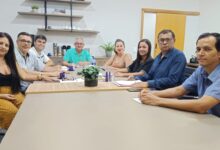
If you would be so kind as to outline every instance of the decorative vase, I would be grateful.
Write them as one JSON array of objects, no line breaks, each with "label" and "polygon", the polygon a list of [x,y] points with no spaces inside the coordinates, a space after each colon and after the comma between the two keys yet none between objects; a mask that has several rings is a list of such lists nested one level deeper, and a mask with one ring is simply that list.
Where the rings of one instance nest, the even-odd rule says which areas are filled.
[{"label": "decorative vase", "polygon": [[33,9],[32,10],[33,13],[38,13],[38,10],[40,10],[35,8]]},{"label": "decorative vase", "polygon": [[112,51],[105,51],[106,55],[106,57],[111,57],[112,55]]},{"label": "decorative vase", "polygon": [[91,79],[85,78],[84,83],[85,86],[90,87],[94,87],[98,85],[98,78],[94,79]]}]

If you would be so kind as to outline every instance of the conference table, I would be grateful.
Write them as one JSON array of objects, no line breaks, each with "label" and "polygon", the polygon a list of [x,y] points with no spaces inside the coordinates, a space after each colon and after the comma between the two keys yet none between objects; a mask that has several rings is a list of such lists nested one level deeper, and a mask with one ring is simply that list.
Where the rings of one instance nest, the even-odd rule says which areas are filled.
[{"label": "conference table", "polygon": [[199,114],[152,106],[144,105],[133,100],[133,98],[138,97],[138,92],[131,92],[124,89],[120,90],[108,90],[78,91],[34,93],[27,94],[25,101],[18,112],[0,146],[0,150],[220,150],[220,119],[214,116],[207,114]]}]

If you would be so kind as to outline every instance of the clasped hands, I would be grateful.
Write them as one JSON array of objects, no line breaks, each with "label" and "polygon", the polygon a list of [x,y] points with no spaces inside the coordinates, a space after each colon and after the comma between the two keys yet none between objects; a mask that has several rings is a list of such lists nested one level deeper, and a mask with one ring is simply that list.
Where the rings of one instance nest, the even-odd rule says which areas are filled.
[{"label": "clasped hands", "polygon": [[14,100],[15,102],[16,98],[14,95],[10,94],[0,94],[0,98],[8,100],[13,102]]},{"label": "clasped hands", "polygon": [[149,90],[150,89],[144,89],[139,93],[139,97],[142,103],[145,104],[150,105],[154,105],[154,106],[158,105],[158,103],[160,99],[158,96],[154,95],[154,92]]}]

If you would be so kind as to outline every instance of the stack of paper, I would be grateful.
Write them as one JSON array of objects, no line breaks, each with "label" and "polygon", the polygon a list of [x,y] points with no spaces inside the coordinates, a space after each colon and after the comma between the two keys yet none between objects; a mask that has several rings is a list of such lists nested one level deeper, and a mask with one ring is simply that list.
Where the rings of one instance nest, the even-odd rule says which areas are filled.
[{"label": "stack of paper", "polygon": [[122,81],[113,81],[115,82],[112,82],[118,86],[130,86],[135,83],[142,82],[140,80],[128,81],[124,81],[120,80]]}]

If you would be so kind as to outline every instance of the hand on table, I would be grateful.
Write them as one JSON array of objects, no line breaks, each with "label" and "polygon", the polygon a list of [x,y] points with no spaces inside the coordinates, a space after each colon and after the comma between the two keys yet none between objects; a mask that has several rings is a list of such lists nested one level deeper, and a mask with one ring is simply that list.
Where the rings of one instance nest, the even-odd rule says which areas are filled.
[{"label": "hand on table", "polygon": [[145,104],[150,105],[154,105],[154,106],[158,105],[158,103],[160,99],[158,96],[156,96],[151,92],[147,89],[143,89],[140,93],[139,96],[142,103]]},{"label": "hand on table", "polygon": [[130,81],[135,80],[134,77],[134,75],[129,75],[127,80],[132,80]]}]

